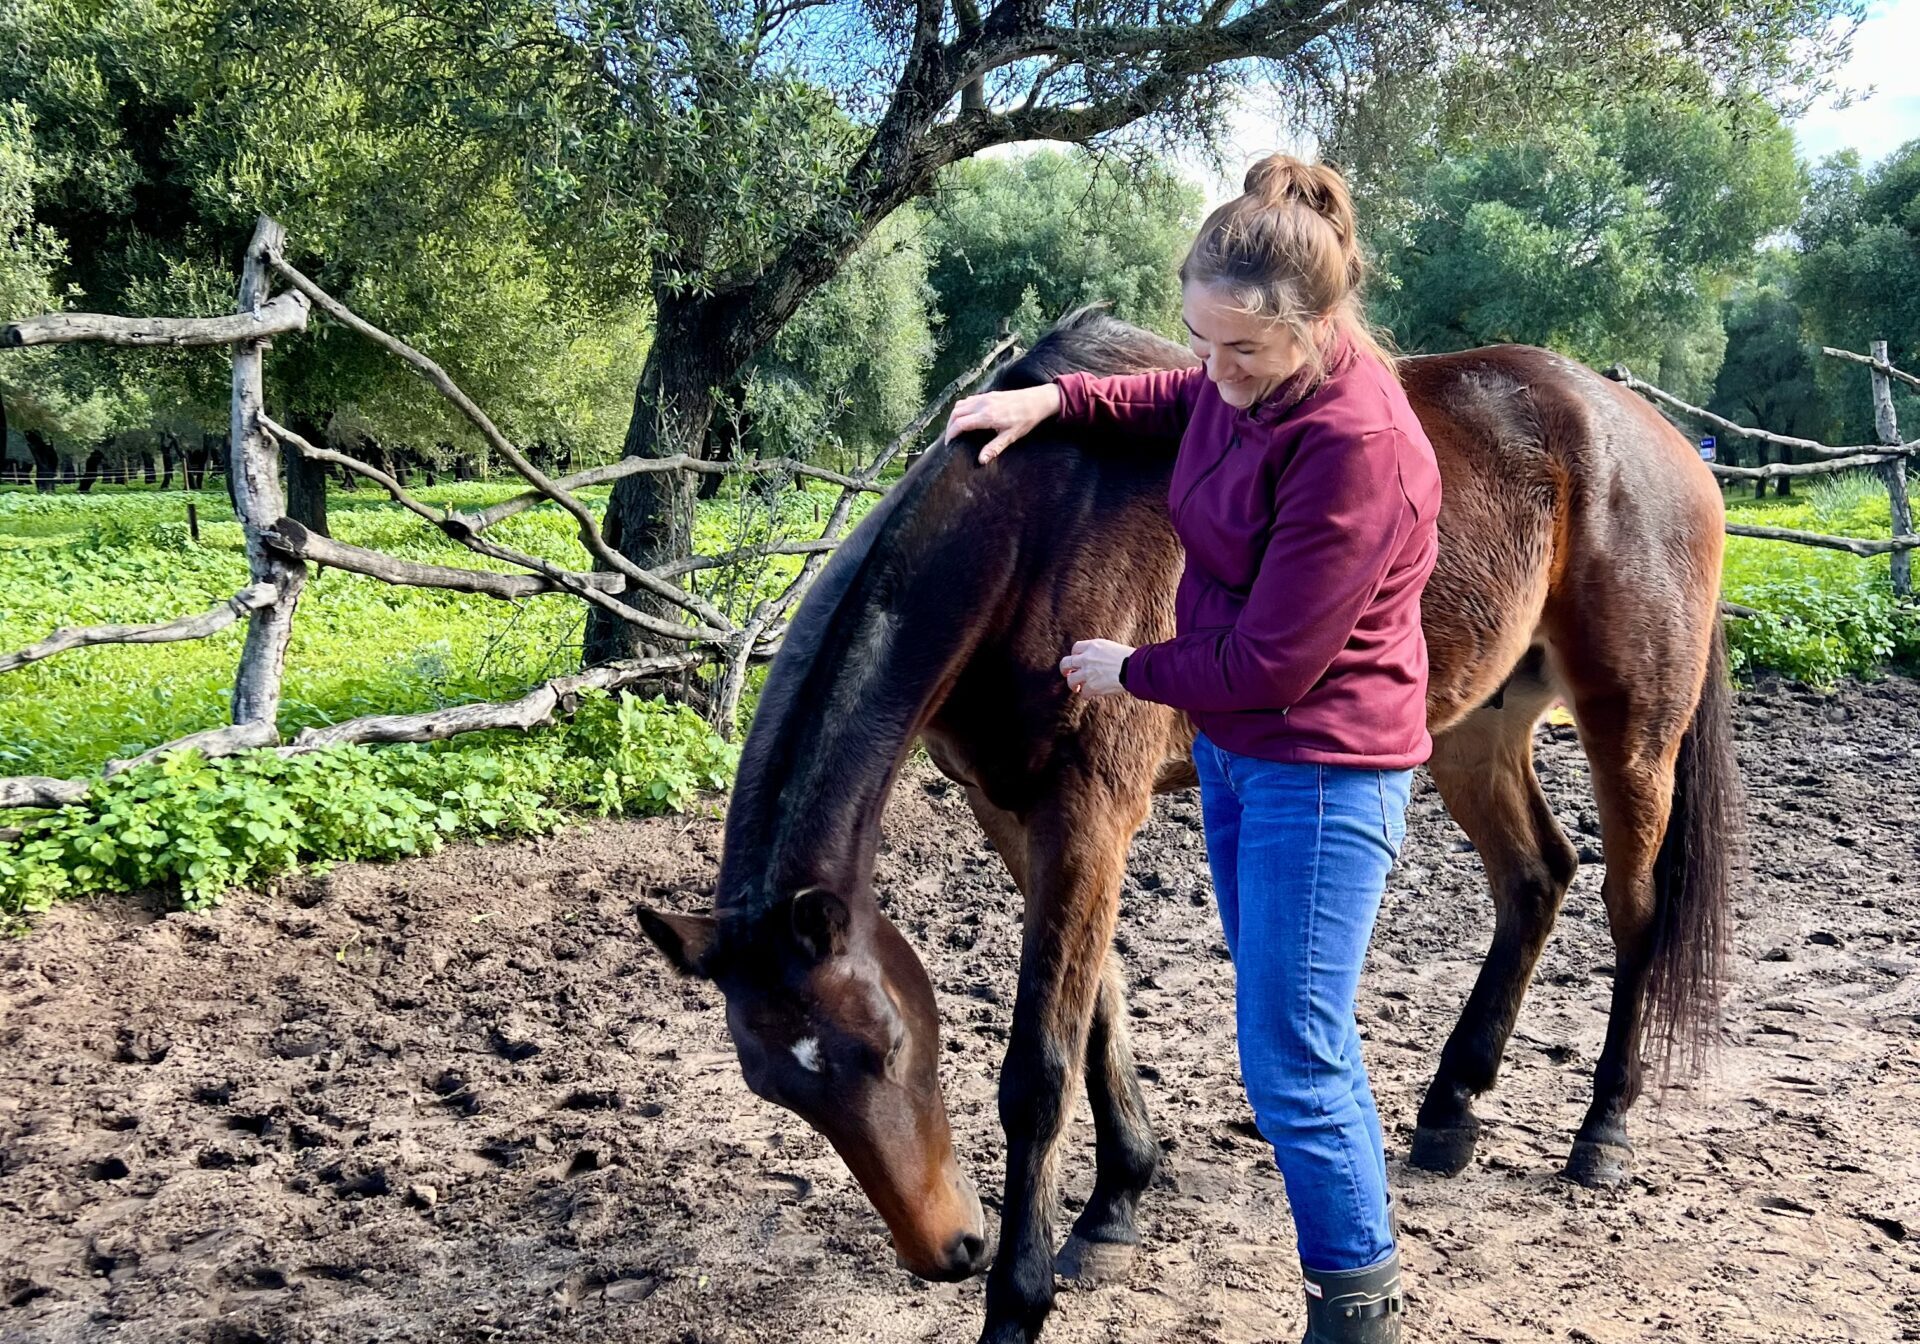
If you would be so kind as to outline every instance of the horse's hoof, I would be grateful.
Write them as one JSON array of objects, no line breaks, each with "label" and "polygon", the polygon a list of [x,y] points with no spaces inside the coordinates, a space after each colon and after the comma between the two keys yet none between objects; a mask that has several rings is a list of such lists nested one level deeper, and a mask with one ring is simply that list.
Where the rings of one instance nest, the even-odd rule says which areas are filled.
[{"label": "horse's hoof", "polygon": [[1078,1235],[1071,1235],[1056,1256],[1053,1266],[1057,1277],[1077,1287],[1095,1287],[1120,1281],[1124,1278],[1138,1251],[1138,1244],[1106,1241],[1090,1241]]},{"label": "horse's hoof", "polygon": [[1625,1185],[1631,1170],[1631,1148],[1621,1145],[1576,1139],[1562,1174],[1565,1179],[1589,1188],[1610,1189]]},{"label": "horse's hoof", "polygon": [[1477,1121],[1465,1126],[1438,1128],[1419,1126],[1415,1131],[1408,1160],[1411,1165],[1419,1169],[1449,1176],[1455,1175],[1466,1168],[1473,1156],[1480,1127]]}]

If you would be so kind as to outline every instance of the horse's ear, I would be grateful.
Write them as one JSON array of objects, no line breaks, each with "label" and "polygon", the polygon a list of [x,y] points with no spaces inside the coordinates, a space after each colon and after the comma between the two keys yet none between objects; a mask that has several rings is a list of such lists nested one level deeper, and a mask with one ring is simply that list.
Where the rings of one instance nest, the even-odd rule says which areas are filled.
[{"label": "horse's ear", "polygon": [[850,916],[847,906],[838,896],[822,888],[812,887],[797,893],[790,903],[789,914],[790,928],[797,946],[814,962],[822,961],[844,951]]},{"label": "horse's ear", "polygon": [[656,911],[641,906],[637,913],[643,930],[651,940],[681,972],[703,978],[711,978],[711,964],[717,943],[717,922],[711,916],[689,915]]}]

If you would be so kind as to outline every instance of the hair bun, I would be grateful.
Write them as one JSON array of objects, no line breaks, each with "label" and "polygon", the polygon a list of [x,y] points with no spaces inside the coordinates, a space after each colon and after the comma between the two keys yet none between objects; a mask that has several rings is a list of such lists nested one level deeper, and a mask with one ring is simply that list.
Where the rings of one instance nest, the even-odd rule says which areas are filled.
[{"label": "hair bun", "polygon": [[1270,206],[1279,206],[1291,201],[1297,201],[1322,214],[1327,204],[1327,185],[1321,168],[1292,156],[1275,153],[1256,161],[1245,174],[1243,190]]},{"label": "hair bun", "polygon": [[1351,194],[1339,170],[1326,163],[1310,163],[1290,155],[1275,153],[1254,162],[1245,174],[1243,192],[1271,210],[1298,202],[1330,224],[1354,283],[1358,283],[1361,267],[1356,239],[1357,229]]}]

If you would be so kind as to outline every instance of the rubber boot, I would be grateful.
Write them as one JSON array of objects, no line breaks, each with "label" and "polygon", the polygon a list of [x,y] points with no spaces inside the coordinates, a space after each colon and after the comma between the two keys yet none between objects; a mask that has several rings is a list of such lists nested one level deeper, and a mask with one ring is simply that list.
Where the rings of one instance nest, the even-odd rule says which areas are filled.
[{"label": "rubber boot", "polygon": [[1405,1307],[1401,1283],[1398,1249],[1379,1265],[1360,1270],[1329,1272],[1302,1269],[1307,1306],[1307,1328],[1301,1344],[1400,1344]]}]

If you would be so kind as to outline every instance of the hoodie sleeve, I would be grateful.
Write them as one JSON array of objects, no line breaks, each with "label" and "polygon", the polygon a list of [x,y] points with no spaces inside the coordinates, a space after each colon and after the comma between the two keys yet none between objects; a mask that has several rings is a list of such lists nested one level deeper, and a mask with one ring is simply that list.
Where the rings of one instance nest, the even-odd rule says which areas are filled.
[{"label": "hoodie sleeve", "polygon": [[1093,431],[1091,446],[1103,447],[1118,438],[1113,447],[1124,447],[1127,441],[1175,449],[1184,434],[1206,375],[1203,365],[1188,369],[1156,371],[1136,374],[1097,376],[1079,372],[1064,374],[1055,380],[1062,402],[1057,420],[1064,425]]},{"label": "hoodie sleeve", "polygon": [[1132,695],[1187,711],[1212,712],[1289,708],[1313,688],[1345,646],[1384,581],[1416,518],[1398,477],[1402,432],[1391,428],[1356,437],[1330,433],[1304,444],[1281,477],[1274,525],[1251,590],[1235,624],[1229,628],[1197,631],[1135,649],[1125,665],[1123,684]]}]

